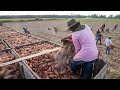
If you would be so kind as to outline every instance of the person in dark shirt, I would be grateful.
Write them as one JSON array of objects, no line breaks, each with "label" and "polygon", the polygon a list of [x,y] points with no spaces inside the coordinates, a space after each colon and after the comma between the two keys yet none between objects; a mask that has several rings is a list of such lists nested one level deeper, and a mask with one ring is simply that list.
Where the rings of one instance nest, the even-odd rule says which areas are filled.
[{"label": "person in dark shirt", "polygon": [[98,32],[97,30],[96,35],[101,32],[99,30],[98,28]]},{"label": "person in dark shirt", "polygon": [[113,31],[117,29],[118,25],[119,24],[116,24],[113,29]]},{"label": "person in dark shirt", "polygon": [[96,43],[96,45],[99,40],[100,42],[100,46],[102,44],[101,41],[101,40],[103,37],[103,36],[100,31],[96,36],[96,41],[97,39]]},{"label": "person in dark shirt", "polygon": [[26,30],[28,29],[23,27],[23,29],[25,33],[26,34],[30,34],[30,31]]},{"label": "person in dark shirt", "polygon": [[101,29],[101,32],[104,32],[105,26],[105,24],[103,24],[100,29]]}]

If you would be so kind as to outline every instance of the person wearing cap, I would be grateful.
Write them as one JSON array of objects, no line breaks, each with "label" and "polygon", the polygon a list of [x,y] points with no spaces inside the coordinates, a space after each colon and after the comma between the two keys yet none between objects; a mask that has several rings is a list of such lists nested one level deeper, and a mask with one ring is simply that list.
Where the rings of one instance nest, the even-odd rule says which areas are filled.
[{"label": "person wearing cap", "polygon": [[58,29],[55,25],[53,28],[54,28],[55,33],[58,33]]},{"label": "person wearing cap", "polygon": [[68,31],[72,31],[73,33],[61,39],[61,41],[65,41],[63,40],[68,39],[72,40],[75,50],[75,54],[73,58],[70,61],[72,71],[75,73],[77,72],[77,68],[82,64],[83,68],[83,73],[84,71],[83,75],[84,73],[83,79],[91,79],[92,69],[92,67],[98,57],[98,51],[97,49],[95,37],[89,26],[88,27],[85,23],[85,25],[81,25],[79,20],[78,23],[75,19],[71,19],[71,20],[67,22],[68,28],[69,26]]},{"label": "person wearing cap", "polygon": [[110,46],[113,45],[111,39],[111,37],[108,37],[105,41],[106,50],[106,54],[109,55],[110,53]]}]

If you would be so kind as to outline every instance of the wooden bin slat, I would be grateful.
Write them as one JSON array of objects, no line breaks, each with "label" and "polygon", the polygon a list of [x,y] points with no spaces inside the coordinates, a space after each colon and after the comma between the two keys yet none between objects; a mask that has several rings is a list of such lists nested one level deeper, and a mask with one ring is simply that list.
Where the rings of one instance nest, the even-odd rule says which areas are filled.
[{"label": "wooden bin slat", "polygon": [[106,64],[100,71],[93,79],[105,79],[106,77],[106,72],[108,67],[108,63],[106,63]]},{"label": "wooden bin slat", "polygon": [[23,70],[25,78],[26,79],[40,79],[40,77],[27,65],[23,60]]},{"label": "wooden bin slat", "polygon": [[24,57],[19,58],[5,63],[0,64],[0,68],[1,67],[12,64],[18,62],[23,61],[21,60],[25,60],[38,56],[49,53],[55,51],[59,50],[61,48],[53,48],[55,49],[51,49],[45,50],[42,52],[35,54]]}]

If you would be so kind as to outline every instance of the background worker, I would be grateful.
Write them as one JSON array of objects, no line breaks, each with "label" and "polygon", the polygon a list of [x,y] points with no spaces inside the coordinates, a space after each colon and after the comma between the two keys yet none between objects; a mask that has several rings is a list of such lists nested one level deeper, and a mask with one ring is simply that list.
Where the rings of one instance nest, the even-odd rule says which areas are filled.
[{"label": "background worker", "polygon": [[101,32],[104,32],[105,26],[105,24],[103,24],[100,29],[101,29]]},{"label": "background worker", "polygon": [[99,28],[96,33],[96,36],[99,32],[100,34],[100,32]]},{"label": "background worker", "polygon": [[113,31],[117,29],[118,25],[117,23],[113,28]]},{"label": "background worker", "polygon": [[102,45],[101,41],[103,37],[103,35],[101,33],[100,31],[96,36],[96,45],[99,40],[100,44],[101,45]]},{"label": "background worker", "polygon": [[110,46],[113,45],[111,39],[111,37],[108,37],[105,41],[106,50],[106,54],[109,55],[110,53]]}]

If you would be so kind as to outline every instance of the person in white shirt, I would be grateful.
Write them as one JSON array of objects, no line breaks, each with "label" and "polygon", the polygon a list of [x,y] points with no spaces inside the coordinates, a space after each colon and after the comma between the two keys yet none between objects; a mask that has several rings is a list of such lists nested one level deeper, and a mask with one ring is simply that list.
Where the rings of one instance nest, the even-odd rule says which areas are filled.
[{"label": "person in white shirt", "polygon": [[106,54],[108,54],[109,56],[110,52],[110,47],[112,44],[111,37],[110,37],[106,39],[105,42],[106,50]]}]

